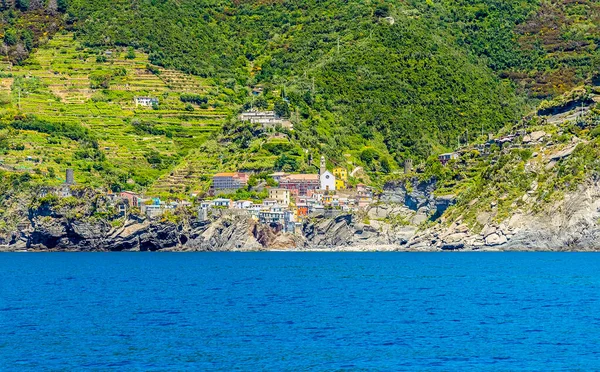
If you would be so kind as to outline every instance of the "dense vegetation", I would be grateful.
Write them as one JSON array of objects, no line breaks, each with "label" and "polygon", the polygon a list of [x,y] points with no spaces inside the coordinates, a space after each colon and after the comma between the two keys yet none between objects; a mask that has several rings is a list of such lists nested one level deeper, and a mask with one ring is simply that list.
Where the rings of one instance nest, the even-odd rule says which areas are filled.
[{"label": "dense vegetation", "polygon": [[[131,169],[111,177],[111,183],[121,187],[130,180],[146,185],[183,159],[187,160],[176,172],[190,174],[197,163],[193,157],[206,159],[212,170],[227,169],[309,171],[315,170],[313,160],[324,152],[334,163],[351,169],[360,165],[375,178],[393,172],[406,158],[431,159],[432,155],[486,138],[488,133],[514,123],[541,98],[550,98],[586,81],[594,81],[600,59],[596,46],[600,40],[600,6],[593,1],[486,0],[394,1],[279,0],[275,1],[237,0],[58,0],[17,1],[16,8],[5,7],[0,25],[4,59],[35,70],[42,67],[28,52],[43,44],[63,27],[75,33],[77,45],[45,62],[49,73],[73,74],[72,91],[77,79],[95,92],[87,102],[95,109],[115,110],[113,103],[120,106],[118,111],[104,116],[118,119],[128,129],[105,129],[103,146],[113,148],[117,143],[105,133],[112,131],[161,141],[152,148],[140,148],[131,159]],[[206,142],[209,131],[198,127],[198,120],[207,121],[211,112],[252,108],[271,109],[294,123],[294,132],[277,128],[273,134],[239,123],[231,115],[225,125]],[[139,76],[148,74],[168,85],[152,113],[130,113],[127,103],[134,98],[129,86]],[[70,121],[72,106],[62,104],[60,92],[53,107],[47,87],[36,87],[36,79],[16,78],[11,94],[42,92],[38,98],[54,113],[56,105]],[[175,69],[201,77],[203,84],[181,88],[175,76],[163,68]],[[143,62],[147,71],[128,69],[122,60]],[[97,130],[103,119],[95,114],[84,119]],[[69,133],[74,127],[56,125],[53,130]],[[74,76],[90,66],[90,58],[96,65],[84,76]],[[141,162],[152,171],[134,169]],[[12,98],[0,96],[0,102],[10,103]],[[118,62],[112,53],[123,54]],[[140,95],[150,90],[139,88]]]},{"label": "dense vegetation", "polygon": [[[70,14],[79,21],[77,25],[81,39],[91,46],[111,46],[128,45],[147,50],[152,63],[214,78],[229,87],[260,86],[266,88],[253,104],[260,107],[263,97],[272,104],[279,97],[284,97],[298,115],[297,138],[304,146],[317,149],[341,160],[344,153],[376,146],[381,159],[398,163],[408,156],[425,157],[436,151],[454,147],[459,136],[493,130],[518,117],[520,107],[509,84],[501,82],[488,67],[467,53],[451,35],[450,31],[439,27],[432,30],[431,25],[418,14],[421,10],[399,3],[370,3],[327,1],[240,2],[218,1],[168,1],[157,3],[140,1],[94,2],[73,0],[69,7]],[[274,89],[278,93],[267,96]],[[372,169],[381,169],[379,163]]]}]

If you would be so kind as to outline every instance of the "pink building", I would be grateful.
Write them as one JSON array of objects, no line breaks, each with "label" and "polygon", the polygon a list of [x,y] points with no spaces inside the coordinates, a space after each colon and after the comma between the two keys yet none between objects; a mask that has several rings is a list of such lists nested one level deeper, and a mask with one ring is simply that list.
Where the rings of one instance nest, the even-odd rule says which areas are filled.
[{"label": "pink building", "polygon": [[218,173],[213,176],[213,183],[212,188],[214,193],[225,191],[234,191],[246,186],[249,179],[249,175],[244,173],[230,172],[232,173]]},{"label": "pink building", "polygon": [[290,190],[297,190],[297,195],[303,196],[308,194],[312,191],[320,189],[320,180],[318,174],[293,174],[281,178],[280,183],[280,187]]},{"label": "pink building", "polygon": [[124,191],[120,193],[120,197],[128,201],[130,207],[137,207],[139,202],[139,195],[130,191]]}]

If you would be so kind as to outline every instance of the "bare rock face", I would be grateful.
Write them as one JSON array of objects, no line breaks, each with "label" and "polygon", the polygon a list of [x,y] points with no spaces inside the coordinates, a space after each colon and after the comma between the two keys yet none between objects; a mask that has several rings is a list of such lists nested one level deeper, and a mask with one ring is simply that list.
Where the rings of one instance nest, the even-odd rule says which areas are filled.
[{"label": "bare rock face", "polygon": [[487,246],[492,246],[490,247],[501,245],[506,243],[507,239],[505,235],[503,234],[494,233],[489,235],[485,238],[485,242]]}]

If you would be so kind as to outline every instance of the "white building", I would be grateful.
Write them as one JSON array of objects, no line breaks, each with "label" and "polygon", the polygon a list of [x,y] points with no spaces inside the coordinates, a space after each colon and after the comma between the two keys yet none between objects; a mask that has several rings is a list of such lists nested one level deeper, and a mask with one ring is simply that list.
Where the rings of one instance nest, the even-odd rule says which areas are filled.
[{"label": "white building", "polygon": [[227,209],[231,208],[232,204],[232,202],[230,199],[218,198],[219,199],[214,199],[213,202],[214,207],[221,208],[227,208]]},{"label": "white building", "polygon": [[334,191],[335,189],[335,177],[330,171],[326,170],[320,174],[320,186],[321,190],[326,191]]},{"label": "white building", "polygon": [[240,209],[249,209],[253,206],[253,202],[248,200],[240,200],[235,202],[235,207],[233,208]]},{"label": "white building", "polygon": [[154,104],[158,105],[159,102],[157,98],[151,97],[135,97],[135,102],[136,106],[152,107]]}]

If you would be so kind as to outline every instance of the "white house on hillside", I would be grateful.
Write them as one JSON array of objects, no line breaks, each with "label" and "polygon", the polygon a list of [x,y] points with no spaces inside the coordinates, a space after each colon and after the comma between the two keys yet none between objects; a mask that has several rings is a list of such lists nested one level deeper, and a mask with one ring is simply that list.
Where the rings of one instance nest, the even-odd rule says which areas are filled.
[{"label": "white house on hillside", "polygon": [[330,171],[326,170],[320,174],[320,180],[321,190],[326,191],[334,191],[335,189],[335,177]]}]

